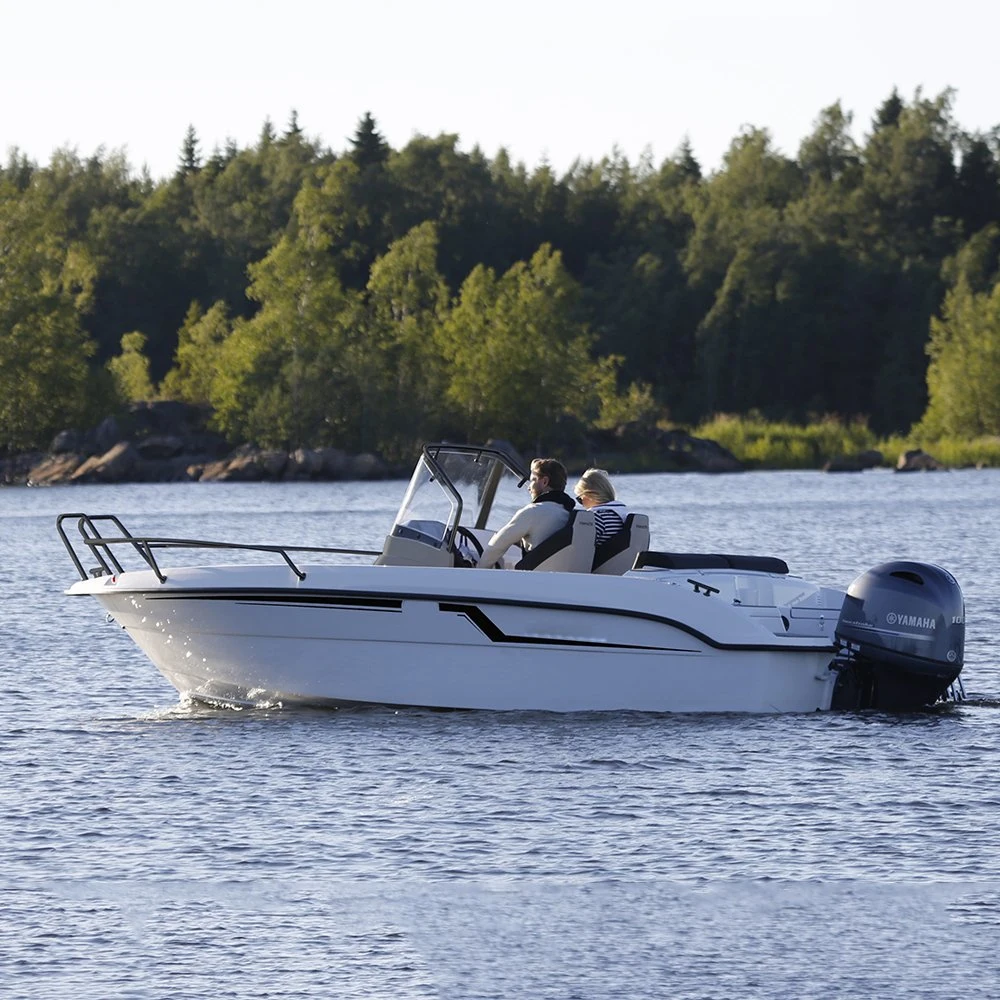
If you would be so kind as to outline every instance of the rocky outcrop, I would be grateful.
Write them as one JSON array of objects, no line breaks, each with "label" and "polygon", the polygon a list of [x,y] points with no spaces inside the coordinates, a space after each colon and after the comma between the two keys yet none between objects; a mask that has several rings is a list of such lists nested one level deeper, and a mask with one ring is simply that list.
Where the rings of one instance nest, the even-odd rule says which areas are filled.
[{"label": "rocky outcrop", "polygon": [[829,460],[823,465],[822,470],[828,472],[860,472],[868,469],[880,467],[884,462],[884,456],[880,451],[872,449],[852,455],[839,456]]},{"label": "rocky outcrop", "polygon": [[[125,413],[104,418],[96,427],[86,431],[67,429],[55,435],[47,452],[0,459],[0,484],[50,485],[61,483],[171,482],[178,481],[219,482],[373,480],[408,477],[412,466],[390,464],[374,453],[349,454],[337,448],[299,448],[290,452],[245,445],[233,449],[222,436],[208,429],[208,409],[172,401],[133,403]],[[625,466],[644,471],[735,472],[745,468],[733,454],[715,441],[695,437],[682,430],[664,430],[630,423],[612,431],[601,432],[585,443],[593,464],[613,463],[618,455]],[[499,443],[513,452],[510,443]]]},{"label": "rocky outcrop", "polygon": [[[648,466],[648,471],[692,471],[716,473],[744,471],[744,465],[726,448],[714,441],[695,437],[685,431],[677,429],[667,430],[635,424],[627,424],[613,430],[594,435],[589,442],[589,450],[592,456],[617,454],[641,457],[643,466]],[[599,460],[612,463],[606,457]]]},{"label": "rocky outcrop", "polygon": [[904,452],[900,455],[895,468],[896,472],[930,471],[945,470],[945,465],[932,456],[920,449],[912,449]]},{"label": "rocky outcrop", "polygon": [[683,431],[671,430],[660,434],[658,444],[664,458],[679,469],[706,472],[733,472],[744,471],[744,465],[726,448],[714,441],[695,437]]},{"label": "rocky outcrop", "polygon": [[50,485],[60,483],[166,482],[179,481],[260,481],[378,479],[408,475],[410,469],[392,466],[373,454],[350,455],[337,448],[301,449],[290,452],[263,449],[248,445],[232,450],[223,437],[207,428],[209,410],[172,401],[135,403],[124,414],[108,417],[90,431],[66,429],[55,436],[48,451],[0,459],[0,484]]},{"label": "rocky outcrop", "polygon": [[310,449],[298,449],[290,453],[244,446],[225,458],[201,467],[189,468],[190,478],[202,481],[235,481],[376,480],[406,475],[410,470],[390,465],[374,454],[367,453],[351,456],[336,448]]},{"label": "rocky outcrop", "polygon": [[33,452],[32,453],[16,454],[7,458],[0,458],[0,486],[22,484],[26,482],[31,469],[46,458],[45,453]]}]

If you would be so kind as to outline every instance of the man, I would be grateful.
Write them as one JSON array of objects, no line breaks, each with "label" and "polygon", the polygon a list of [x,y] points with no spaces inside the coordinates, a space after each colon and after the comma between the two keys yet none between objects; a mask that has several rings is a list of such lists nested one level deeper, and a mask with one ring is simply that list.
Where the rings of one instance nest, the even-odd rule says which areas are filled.
[{"label": "man", "polygon": [[532,460],[529,486],[532,502],[515,513],[509,522],[492,536],[479,561],[479,567],[492,568],[499,561],[510,546],[520,543],[528,550],[536,546],[567,524],[570,513],[574,508],[574,502],[565,492],[567,480],[567,471],[560,461],[551,458],[539,459]]}]

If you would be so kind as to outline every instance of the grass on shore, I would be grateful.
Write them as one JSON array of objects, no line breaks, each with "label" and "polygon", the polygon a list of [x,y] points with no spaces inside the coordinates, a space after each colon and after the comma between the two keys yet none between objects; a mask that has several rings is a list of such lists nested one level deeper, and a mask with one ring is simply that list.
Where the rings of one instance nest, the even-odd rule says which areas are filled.
[{"label": "grass on shore", "polygon": [[907,450],[921,449],[949,467],[1000,467],[1000,436],[988,436],[972,439],[946,437],[935,440],[922,440],[912,434],[878,438],[862,420],[846,424],[833,417],[807,425],[766,421],[756,416],[719,415],[691,430],[694,436],[717,441],[748,467],[762,469],[820,469],[830,460],[874,450],[882,454],[884,467],[894,468],[901,454]]}]

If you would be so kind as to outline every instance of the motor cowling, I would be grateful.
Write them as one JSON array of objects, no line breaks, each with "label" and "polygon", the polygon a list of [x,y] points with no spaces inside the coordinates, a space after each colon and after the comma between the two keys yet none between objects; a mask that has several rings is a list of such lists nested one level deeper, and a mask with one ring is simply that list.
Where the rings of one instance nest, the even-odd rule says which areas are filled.
[{"label": "motor cowling", "polygon": [[850,706],[890,710],[911,710],[929,705],[940,699],[959,676],[964,662],[965,621],[964,599],[959,584],[948,571],[936,565],[901,560],[884,563],[859,576],[847,590],[835,635],[844,652],[840,682],[833,701],[858,701]]}]

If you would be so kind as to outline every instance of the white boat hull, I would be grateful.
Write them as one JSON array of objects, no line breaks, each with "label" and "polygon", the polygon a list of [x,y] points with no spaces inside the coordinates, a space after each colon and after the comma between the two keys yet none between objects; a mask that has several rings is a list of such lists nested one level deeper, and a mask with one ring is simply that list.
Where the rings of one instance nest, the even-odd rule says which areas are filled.
[{"label": "white boat hull", "polygon": [[[774,606],[750,610],[707,597],[691,587],[690,574],[657,573],[658,579],[415,567],[353,566],[307,567],[302,582],[284,567],[222,567],[167,570],[165,583],[146,570],[78,582],[69,593],[94,595],[183,696],[230,704],[387,705],[486,710],[698,712],[806,712],[829,709],[836,679],[831,632],[841,595],[833,590],[822,608],[794,621],[792,633],[777,634],[771,627],[780,614]],[[789,583],[758,575],[768,586]]]}]

